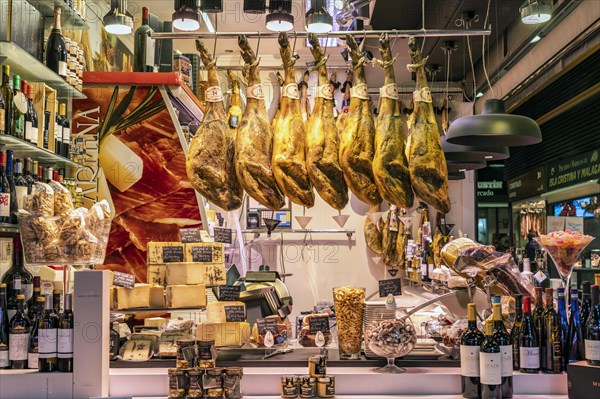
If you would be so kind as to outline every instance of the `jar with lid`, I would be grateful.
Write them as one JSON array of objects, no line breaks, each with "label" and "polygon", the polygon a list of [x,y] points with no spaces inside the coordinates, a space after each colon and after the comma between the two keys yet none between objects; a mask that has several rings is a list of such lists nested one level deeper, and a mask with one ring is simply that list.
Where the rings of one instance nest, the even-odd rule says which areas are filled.
[{"label": "jar with lid", "polygon": [[309,357],[309,375],[312,377],[318,377],[326,375],[327,355],[313,355]]},{"label": "jar with lid", "polygon": [[214,340],[197,340],[198,352],[198,357],[199,367],[204,368],[212,368],[216,366],[217,353]]},{"label": "jar with lid", "polygon": [[317,379],[317,394],[319,398],[331,398],[335,396],[335,376],[324,376]]},{"label": "jar with lid", "polygon": [[168,368],[169,386],[169,399],[186,398],[187,382],[186,374],[185,370],[176,368]]},{"label": "jar with lid", "polygon": [[241,383],[243,375],[243,369],[240,367],[229,367],[225,369],[223,377],[223,387],[224,391],[226,397],[232,399],[240,399],[244,396],[242,394]]},{"label": "jar with lid", "polygon": [[307,376],[301,376],[300,391],[300,398],[315,398],[317,391],[317,386],[316,377]]},{"label": "jar with lid", "polygon": [[202,379],[203,383],[203,387],[205,391],[205,396],[208,398],[221,398],[223,395],[223,368],[212,368],[210,369],[206,369]]},{"label": "jar with lid", "polygon": [[194,368],[188,370],[188,380],[187,399],[200,399],[204,398],[204,392],[202,386],[202,377],[204,373],[203,369]]},{"label": "jar with lid", "polygon": [[194,367],[195,351],[194,345],[195,341],[190,339],[182,339],[177,341],[177,349],[176,368],[189,368]]},{"label": "jar with lid", "polygon": [[286,399],[291,398],[297,398],[299,394],[299,382],[297,376],[289,375],[291,376],[285,376],[281,377],[281,397]]}]

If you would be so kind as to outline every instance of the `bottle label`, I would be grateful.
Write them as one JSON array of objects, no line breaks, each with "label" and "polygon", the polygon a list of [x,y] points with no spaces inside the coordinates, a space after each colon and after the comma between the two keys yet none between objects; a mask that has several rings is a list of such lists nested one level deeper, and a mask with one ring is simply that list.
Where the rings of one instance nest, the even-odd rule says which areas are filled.
[{"label": "bottle label", "polygon": [[58,358],[73,358],[73,329],[58,329],[58,344],[57,348],[58,352]]},{"label": "bottle label", "polygon": [[63,142],[67,144],[70,144],[71,138],[71,133],[70,128],[64,127],[63,130]]},{"label": "bottle label", "polygon": [[8,193],[0,193],[0,217],[9,217],[10,215],[10,194]]},{"label": "bottle label", "polygon": [[[25,121],[25,135],[24,135],[26,140],[31,140],[31,137],[33,126],[31,121]],[[2,130],[1,128],[0,130]]]},{"label": "bottle label", "polygon": [[18,209],[24,209],[25,205],[25,199],[28,193],[28,187],[26,186],[15,186],[16,195],[17,199],[17,203]]},{"label": "bottle label", "polygon": [[39,354],[37,353],[28,353],[27,362],[28,364],[28,368],[33,369],[38,369],[39,367]]},{"label": "bottle label", "polygon": [[540,366],[540,347],[520,347],[519,353],[520,357],[520,367],[527,369],[538,369]]},{"label": "bottle label", "polygon": [[31,141],[33,144],[37,144],[38,142],[38,137],[39,131],[38,127],[32,127],[31,134]]},{"label": "bottle label", "polygon": [[60,124],[56,123],[55,124],[54,131],[55,139],[60,142],[62,142],[62,135],[63,137],[62,127]]},{"label": "bottle label", "polygon": [[9,360],[27,360],[28,350],[29,332],[18,332],[16,333],[9,333]]},{"label": "bottle label", "polygon": [[67,75],[67,63],[64,61],[59,61],[58,64],[58,74],[63,77],[66,77]]},{"label": "bottle label", "polygon": [[513,345],[500,345],[501,361],[501,377],[508,377],[512,376],[513,372]]},{"label": "bottle label", "polygon": [[480,379],[481,384],[492,385],[501,385],[502,367],[502,353],[492,353],[480,352]]},{"label": "bottle label", "polygon": [[585,344],[585,358],[588,360],[593,360],[600,361],[600,341],[596,340],[592,340],[586,339],[584,340]]},{"label": "bottle label", "polygon": [[4,131],[5,129],[5,109],[3,108],[1,109],[0,110],[0,131]]},{"label": "bottle label", "polygon": [[146,41],[146,46],[145,63],[146,67],[150,67],[153,71],[154,70],[155,62],[155,39],[154,39],[149,36],[147,36]]},{"label": "bottle label", "polygon": [[0,368],[6,368],[10,365],[9,358],[9,351],[7,346],[2,344],[0,344]]},{"label": "bottle label", "polygon": [[461,376],[472,377],[480,377],[479,361],[480,363],[480,347],[476,346],[460,345],[460,352]]},{"label": "bottle label", "polygon": [[536,282],[541,285],[547,278],[546,274],[539,270],[533,277]]},{"label": "bottle label", "polygon": [[230,115],[229,122],[229,126],[232,128],[237,128],[239,124],[239,117],[236,115]]},{"label": "bottle label", "polygon": [[25,297],[25,301],[28,301],[33,295],[33,283],[25,284],[24,282],[22,285],[21,291],[24,295]]},{"label": "bottle label", "polygon": [[53,329],[39,329],[38,340],[39,354],[40,358],[49,358],[56,357],[57,353],[57,328]]}]

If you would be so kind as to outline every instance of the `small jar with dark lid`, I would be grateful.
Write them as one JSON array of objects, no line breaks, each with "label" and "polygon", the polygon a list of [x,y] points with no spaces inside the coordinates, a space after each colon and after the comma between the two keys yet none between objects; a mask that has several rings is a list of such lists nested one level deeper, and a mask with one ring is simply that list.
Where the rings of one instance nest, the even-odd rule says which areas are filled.
[{"label": "small jar with dark lid", "polygon": [[182,339],[177,341],[177,349],[176,368],[190,368],[194,366],[194,354],[195,350],[194,347],[195,341],[190,339]]},{"label": "small jar with dark lid", "polygon": [[317,383],[316,378],[308,375],[301,377],[300,390],[300,398],[315,398],[317,393]]},{"label": "small jar with dark lid", "polygon": [[214,340],[197,340],[198,352],[198,357],[199,367],[204,368],[212,368],[216,366],[217,353]]},{"label": "small jar with dark lid", "polygon": [[223,376],[224,368],[211,368],[205,370],[205,374],[203,376],[203,387],[205,391],[205,396],[208,398],[219,398],[223,396]]},{"label": "small jar with dark lid", "polygon": [[187,394],[187,399],[200,399],[204,398],[204,392],[202,386],[202,377],[204,373],[204,370],[196,368],[188,370],[188,378],[189,380]]},{"label": "small jar with dark lid", "polygon": [[331,398],[335,396],[335,376],[324,376],[317,379],[317,394],[319,398]]},{"label": "small jar with dark lid", "polygon": [[290,375],[281,377],[281,397],[290,399],[293,398],[297,398],[299,394],[299,382],[297,376]]},{"label": "small jar with dark lid", "polygon": [[240,367],[229,367],[225,369],[223,377],[223,386],[225,393],[226,397],[232,399],[240,399],[244,396],[242,394],[241,383],[243,375],[243,369]]},{"label": "small jar with dark lid", "polygon": [[187,386],[187,381],[186,374],[185,370],[176,368],[168,369],[169,385],[169,399],[185,398],[186,394]]}]

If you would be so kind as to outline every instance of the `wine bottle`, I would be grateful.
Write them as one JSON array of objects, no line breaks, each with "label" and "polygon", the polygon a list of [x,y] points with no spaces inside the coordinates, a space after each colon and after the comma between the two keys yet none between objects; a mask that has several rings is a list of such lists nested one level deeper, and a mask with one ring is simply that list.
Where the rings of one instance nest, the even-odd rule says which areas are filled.
[{"label": "wine bottle", "polygon": [[493,321],[494,331],[493,338],[498,345],[499,345],[501,357],[501,386],[502,398],[513,398],[513,361],[512,357],[513,353],[513,348],[510,334],[507,332],[502,315],[502,309],[500,304],[495,304],[493,307]]},{"label": "wine bottle", "polygon": [[[561,352],[561,371],[566,371],[568,362],[568,336],[569,330],[567,312],[566,307],[565,290],[562,286],[557,289],[557,297],[558,295],[557,305],[558,325],[559,329],[558,342],[562,343],[560,346]],[[578,300],[576,291],[576,300]],[[554,350],[557,350],[556,346]]]},{"label": "wine bottle", "polygon": [[466,331],[461,335],[460,340],[461,376],[461,393],[464,398],[469,398],[474,399],[480,397],[480,349],[484,336],[477,326],[477,318],[476,305],[473,303],[468,303],[468,326]]},{"label": "wine bottle", "polygon": [[519,356],[520,372],[529,373],[535,373],[539,372],[540,366],[540,350],[538,338],[532,315],[531,314],[531,298],[527,296],[523,298],[523,320],[520,328],[518,340],[519,340]]},{"label": "wine bottle", "polygon": [[[481,399],[502,399],[502,355],[499,343],[494,338],[494,320],[486,320],[485,329],[485,338],[480,347],[480,375]],[[500,317],[499,323],[503,324]],[[511,347],[509,353],[513,352]]]},{"label": "wine bottle", "polygon": [[31,320],[31,315],[32,309],[37,302],[37,297],[41,295],[41,280],[40,276],[34,276],[33,279],[33,290],[32,297],[26,302],[28,310],[28,316]]},{"label": "wine bottle", "polygon": [[21,80],[19,75],[15,74],[13,77],[13,100],[14,106],[13,110],[12,131],[12,135],[20,139],[24,139],[24,115],[26,111],[27,101],[20,89],[21,87]]},{"label": "wine bottle", "polygon": [[32,162],[31,158],[27,157],[25,159],[24,175],[28,188],[28,194],[31,194],[31,192],[34,182],[35,184],[35,179],[32,173],[34,163]]},{"label": "wine bottle", "polygon": [[21,288],[20,293],[24,294],[27,301],[33,294],[33,275],[24,267],[23,260],[23,251],[20,234],[13,237],[13,263],[3,276],[1,282],[7,284],[8,288],[8,298],[16,296],[13,292],[12,284],[14,276],[19,275],[21,280]]},{"label": "wine bottle", "polygon": [[14,181],[17,206],[17,210],[20,209],[24,209],[25,205],[25,201],[28,194],[29,187],[26,179],[23,175],[23,162],[18,158],[15,162],[15,170],[13,179]]},{"label": "wine bottle", "polygon": [[12,150],[6,150],[6,176],[9,184],[10,194],[10,210],[9,223],[16,224],[17,220],[16,213],[18,209],[18,205],[15,185],[13,173],[13,163],[14,163]]},{"label": "wine bottle", "polygon": [[62,295],[62,291],[60,290],[53,290],[53,307],[54,313],[58,316],[62,313],[61,310]]},{"label": "wine bottle", "polygon": [[[553,299],[553,289],[548,287],[545,291],[545,299],[546,307],[543,314],[543,324],[542,329],[543,339],[541,340],[542,344],[540,347],[541,355],[541,368],[543,372],[550,373],[560,373],[562,369],[562,342],[560,339],[560,330],[558,320],[558,314],[554,308]],[[564,300],[564,292],[563,297]]]},{"label": "wine bottle", "polygon": [[65,80],[67,76],[67,50],[65,41],[61,31],[61,8],[55,5],[54,12],[54,26],[48,38],[45,51],[46,59],[46,66]]},{"label": "wine bottle", "polygon": [[513,370],[519,370],[520,367],[519,362],[519,341],[518,339],[523,316],[522,309],[522,298],[524,297],[520,294],[515,294],[515,320],[511,329],[510,339],[512,343],[513,347]]},{"label": "wine bottle", "polygon": [[7,309],[7,303],[6,299],[7,293],[7,285],[3,283],[0,283],[0,369],[5,369],[10,367],[8,348],[9,340],[8,336],[9,328],[9,321]]},{"label": "wine bottle", "polygon": [[64,298],[64,311],[59,318],[58,335],[58,372],[73,372],[73,349],[74,315],[72,309],[72,294],[67,294]]},{"label": "wine bottle", "polygon": [[38,343],[39,347],[39,372],[52,372],[57,370],[57,358],[58,318],[54,311],[52,304],[53,301],[51,296],[47,295],[45,299],[45,309],[38,321],[39,337]]},{"label": "wine bottle", "polygon": [[5,127],[6,104],[6,103],[3,95],[1,85],[0,87],[0,135],[5,134],[6,134]]},{"label": "wine bottle", "polygon": [[4,151],[0,151],[0,223],[10,223],[10,207],[11,203],[10,192],[10,186],[6,174],[6,155]]},{"label": "wine bottle", "polygon": [[45,149],[49,149],[49,143],[50,139],[49,136],[49,128],[51,113],[49,107],[49,101],[48,97],[45,98],[44,119],[44,128],[42,138],[43,142],[42,142],[44,150]]},{"label": "wine bottle", "polygon": [[[584,359],[584,351],[583,330],[581,321],[581,317],[579,309],[579,301],[577,288],[571,288],[570,305],[571,311],[568,324],[567,350],[564,357],[570,362],[580,361]],[[559,315],[562,313],[560,310]]]},{"label": "wine bottle", "polygon": [[7,284],[8,289],[7,292],[8,296],[7,303],[7,313],[9,320],[16,314],[17,310],[17,296],[21,294],[21,286],[22,288],[21,279],[21,275],[14,275],[13,278],[12,285]]},{"label": "wine bottle", "polygon": [[150,36],[153,32],[152,28],[149,25],[149,11],[147,7],[142,7],[142,22],[141,26],[137,28],[134,34],[134,57],[133,72],[155,72],[155,40]]},{"label": "wine bottle", "polygon": [[532,314],[534,325],[536,331],[536,335],[538,339],[538,343],[540,348],[540,364],[543,370],[544,366],[544,362],[543,341],[544,337],[543,330],[543,315],[544,311],[543,298],[543,293],[544,291],[542,287],[535,287],[535,308]]},{"label": "wine bottle", "polygon": [[38,295],[35,302],[29,308],[27,314],[31,322],[33,327],[37,321],[40,315],[43,313],[45,304],[45,296],[41,295]]},{"label": "wine bottle", "polygon": [[120,344],[120,335],[118,331],[119,329],[119,321],[114,321],[110,330],[109,352],[109,356],[110,360],[115,360],[119,356]]},{"label": "wine bottle", "polygon": [[595,284],[591,287],[591,296],[592,308],[585,329],[585,356],[587,363],[591,365],[600,366],[600,301],[599,286]]},{"label": "wine bottle", "polygon": [[22,293],[16,296],[17,306],[17,310],[14,316],[10,319],[9,340],[9,359],[11,362],[11,369],[26,369],[27,363],[29,336],[31,328],[30,320],[28,318],[24,310],[25,297]]},{"label": "wine bottle", "polygon": [[71,132],[70,123],[66,113],[66,105],[62,104],[65,108],[60,112],[63,112],[62,116],[63,118],[63,126],[62,149],[62,156],[71,159],[70,153],[71,141]]},{"label": "wine bottle", "polygon": [[25,126],[26,134],[25,139],[33,144],[37,145],[38,139],[38,119],[33,100],[33,86],[30,84],[28,84],[27,91],[27,101],[28,109],[27,113],[25,117]]},{"label": "wine bottle", "polygon": [[63,127],[64,121],[63,117],[66,113],[65,109],[66,107],[64,103],[59,104],[59,111],[60,112],[56,113],[54,129],[54,145],[55,153],[59,155],[63,155],[62,152],[63,134]]},{"label": "wine bottle", "polygon": [[36,299],[36,304],[32,306],[33,310],[33,317],[29,316],[32,328],[29,339],[28,350],[28,368],[39,370],[39,321],[43,312],[45,297],[43,296],[38,296]]},{"label": "wine bottle", "polygon": [[591,303],[591,289],[590,291],[591,283],[588,281],[583,281],[581,285],[582,290],[581,307],[581,323],[582,329],[585,333],[585,327],[588,319],[591,313],[592,306]]},{"label": "wine bottle", "polygon": [[0,112],[0,116],[3,116],[3,120],[0,123],[0,133],[12,135],[12,130],[13,111],[14,107],[13,102],[13,94],[11,82],[10,77],[10,69],[9,65],[5,64],[2,67],[2,86],[0,87],[0,91],[4,100],[4,111]]}]

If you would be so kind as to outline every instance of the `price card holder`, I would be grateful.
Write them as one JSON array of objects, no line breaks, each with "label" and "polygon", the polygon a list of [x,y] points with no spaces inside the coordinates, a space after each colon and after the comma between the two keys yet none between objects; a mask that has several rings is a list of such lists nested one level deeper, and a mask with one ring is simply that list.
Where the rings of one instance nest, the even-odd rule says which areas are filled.
[{"label": "price card holder", "polygon": [[384,298],[391,294],[395,296],[402,294],[401,289],[401,278],[395,279],[379,280],[379,297]]},{"label": "price card holder", "polygon": [[240,295],[241,286],[237,285],[239,286],[220,286],[219,289],[219,301],[239,301]]},{"label": "price card holder", "polygon": [[214,230],[214,241],[217,242],[231,244],[232,242],[232,230],[227,228],[219,228],[215,227]]},{"label": "price card holder", "polygon": [[258,331],[260,335],[264,335],[268,332],[271,332],[273,334],[277,334],[279,330],[277,320],[273,318],[260,318],[256,320],[258,327]]},{"label": "price card holder", "polygon": [[210,246],[198,246],[192,248],[192,258],[193,262],[197,262],[212,263],[213,261],[213,248]]},{"label": "price card holder", "polygon": [[240,305],[233,305],[231,306],[224,306],[226,322],[242,322],[246,320],[245,307]]},{"label": "price card holder", "polygon": [[329,320],[329,316],[320,316],[316,317],[309,317],[309,334],[316,334],[319,332],[323,333],[327,333],[330,331]]},{"label": "price card holder", "polygon": [[163,262],[166,263],[183,262],[184,257],[184,253],[183,246],[166,246],[162,248],[163,252]]},{"label": "price card holder", "polygon": [[135,275],[119,272],[114,272],[113,283],[113,285],[121,287],[129,288],[133,288],[135,283]]},{"label": "price card holder", "polygon": [[202,242],[201,234],[199,228],[181,228],[180,231],[180,239],[182,243],[195,243]]}]

